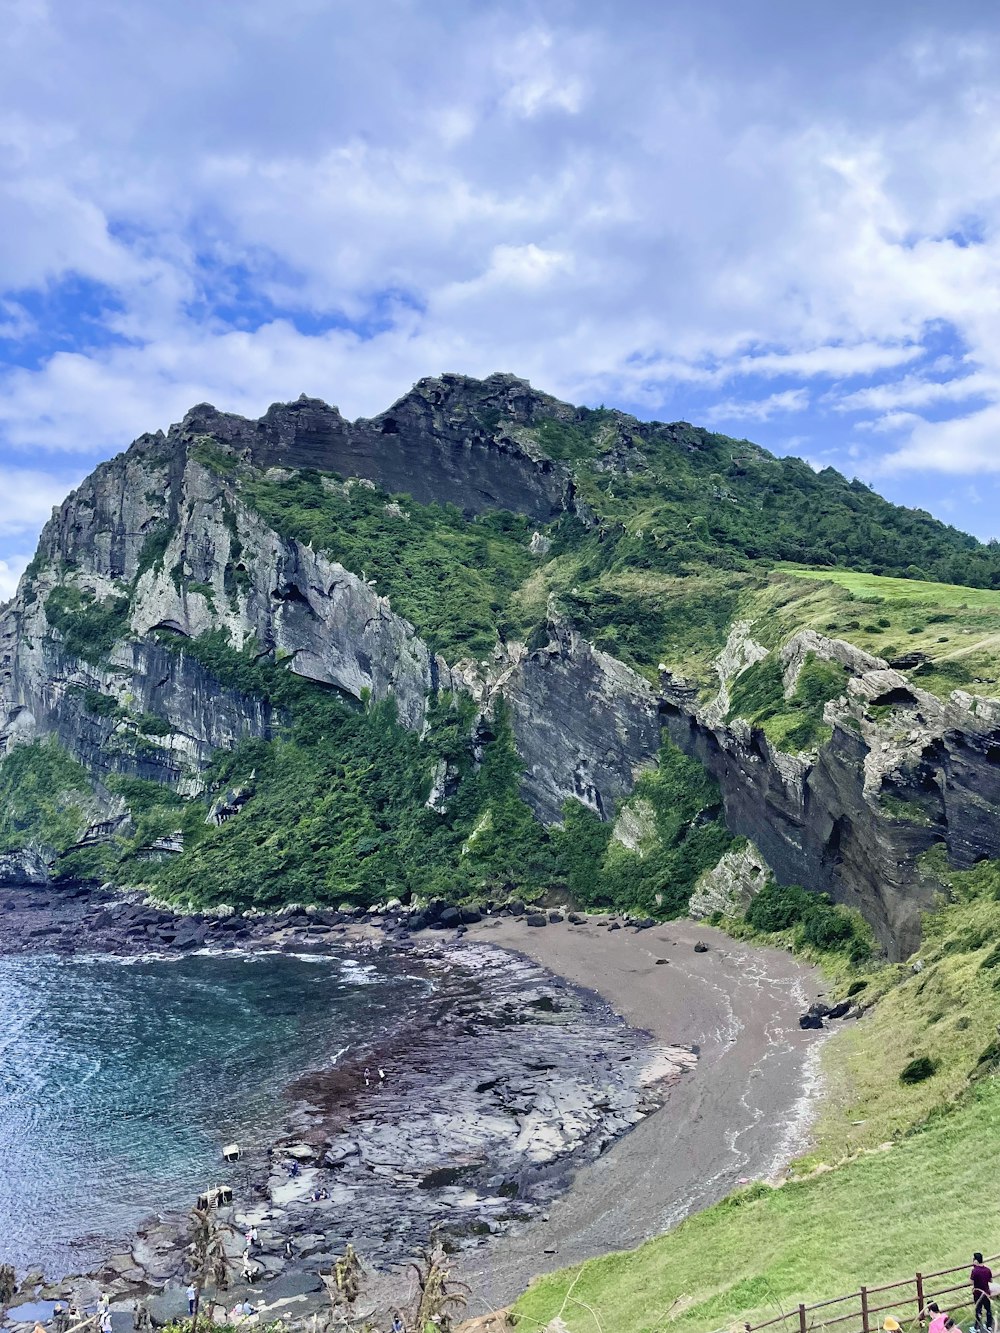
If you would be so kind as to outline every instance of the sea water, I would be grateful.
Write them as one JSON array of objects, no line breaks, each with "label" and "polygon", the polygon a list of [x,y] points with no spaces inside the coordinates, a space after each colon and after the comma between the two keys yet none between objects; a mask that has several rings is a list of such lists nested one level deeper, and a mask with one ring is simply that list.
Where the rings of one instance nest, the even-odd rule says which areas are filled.
[{"label": "sea water", "polygon": [[154,1213],[192,1206],[200,1190],[218,1183],[240,1184],[247,1168],[224,1166],[220,1148],[233,1140],[259,1149],[281,1130],[288,1105],[282,1090],[304,1071],[329,1066],[345,1049],[379,1039],[424,991],[424,982],[382,973],[374,963],[362,966],[348,958],[300,958],[279,954],[227,955],[136,962],[109,957],[68,958],[42,955],[0,958],[0,1262],[13,1262],[20,1271],[41,1266],[49,1277],[84,1271],[127,1244],[138,1223]]}]

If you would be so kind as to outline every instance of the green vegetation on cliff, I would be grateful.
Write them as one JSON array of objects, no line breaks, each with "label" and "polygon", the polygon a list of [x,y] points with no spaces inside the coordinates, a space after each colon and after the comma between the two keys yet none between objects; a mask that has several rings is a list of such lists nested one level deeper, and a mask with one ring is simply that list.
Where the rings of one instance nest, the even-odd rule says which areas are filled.
[{"label": "green vegetation on cliff", "polygon": [[62,635],[67,652],[95,665],[105,663],[115,643],[125,635],[128,628],[129,598],[116,596],[100,600],[90,591],[82,590],[72,583],[66,583],[53,589],[46,598],[45,609],[48,622]]},{"label": "green vegetation on cliff", "polygon": [[[610,841],[612,827],[572,801],[566,809],[566,828],[544,829],[518,793],[521,768],[503,706],[471,736],[475,709],[470,698],[440,696],[431,706],[423,738],[399,724],[392,700],[360,706],[331,689],[304,680],[281,667],[233,650],[223,632],[214,632],[192,642],[164,633],[163,641],[199,661],[219,682],[270,703],[284,721],[274,741],[255,740],[218,754],[208,774],[208,797],[191,802],[151,783],[115,777],[109,785],[130,809],[135,829],[105,846],[78,851],[60,865],[64,873],[148,883],[173,900],[272,906],[288,901],[368,904],[409,893],[455,899],[535,893],[566,886],[582,903],[675,915],[684,910],[695,880],[732,842],[721,819],[718,790],[697,765],[665,742],[659,768],[642,777],[635,801],[654,815],[648,844],[635,852]],[[236,787],[249,794],[240,815],[217,826],[205,823],[211,801]],[[150,843],[179,831],[184,835],[185,852],[150,860]],[[449,791],[442,811],[426,805],[436,771],[443,774]],[[580,860],[580,847],[587,838],[602,845],[598,864]]]},{"label": "green vegetation on cliff", "polygon": [[239,493],[282,536],[308,543],[332,556],[346,568],[375,582],[376,590],[390,598],[394,611],[410,620],[431,648],[452,660],[483,655],[493,649],[509,600],[536,563],[528,549],[532,529],[527,519],[504,512],[489,512],[469,522],[455,506],[419,505],[406,496],[392,497],[370,483],[345,483],[329,475],[305,470],[279,481],[249,469],[240,474]]},{"label": "green vegetation on cliff", "polygon": [[[670,917],[685,912],[694,885],[705,870],[715,865],[734,842],[722,819],[719,791],[700,764],[682,754],[669,740],[664,740],[657,769],[640,776],[633,794],[613,826],[577,802],[568,802],[564,808],[564,826],[552,835],[561,865],[566,867],[569,888],[580,905],[596,907],[606,906]],[[627,829],[630,846],[612,834],[614,829]]]},{"label": "green vegetation on cliff", "polygon": [[34,844],[62,852],[76,841],[85,829],[94,806],[89,777],[83,767],[75,761],[52,739],[17,746],[0,765],[0,853],[15,851]]},{"label": "green vegetation on cliff", "polygon": [[534,431],[541,449],[558,436],[558,456],[569,462],[584,497],[606,524],[622,525],[611,561],[671,573],[689,573],[708,565],[748,569],[759,561],[789,561],[810,566],[841,566],[870,572],[989,588],[1000,588],[1000,545],[984,545],[922,511],[892,505],[859,481],[849,481],[830,467],[818,473],[801,459],[774,457],[756,445],[680,423],[641,423],[623,414],[578,412],[576,422],[544,423]]},{"label": "green vegetation on cliff", "polygon": [[823,723],[823,711],[827,702],[846,693],[848,672],[837,663],[820,659],[812,652],[806,655],[791,695],[786,699],[781,662],[772,654],[753,664],[737,678],[732,688],[728,720],[740,717],[762,728],[767,736],[780,750],[796,752],[817,748],[829,738],[831,729]]}]

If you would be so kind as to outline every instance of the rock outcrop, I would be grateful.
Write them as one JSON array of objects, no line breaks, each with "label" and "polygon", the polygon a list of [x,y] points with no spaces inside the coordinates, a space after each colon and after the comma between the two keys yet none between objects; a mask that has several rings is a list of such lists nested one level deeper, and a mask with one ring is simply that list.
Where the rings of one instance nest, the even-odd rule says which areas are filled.
[{"label": "rock outcrop", "polygon": [[[386,412],[370,420],[347,422],[336,408],[305,396],[293,403],[275,405],[256,423],[202,404],[188,413],[177,432],[218,439],[263,467],[314,468],[372,480],[389,492],[403,492],[424,503],[451,503],[471,513],[501,507],[546,522],[561,511],[574,509],[574,487],[569,473],[561,465],[513,437],[509,423],[531,425],[543,415],[551,420],[572,410],[513,376],[497,374],[480,381],[456,374],[422,380]],[[500,419],[509,424],[504,430],[497,429]]]},{"label": "rock outcrop", "polygon": [[752,842],[742,845],[724,854],[717,865],[702,875],[690,900],[689,915],[696,920],[706,919],[718,913],[725,917],[734,917],[742,915],[758,893],[772,880],[771,870]]},{"label": "rock outcrop", "polygon": [[[687,753],[698,758],[719,783],[730,831],[753,840],[778,881],[829,893],[836,902],[861,910],[892,957],[904,958],[919,944],[922,912],[933,906],[940,884],[919,868],[918,856],[937,844],[945,846],[951,864],[966,869],[982,859],[1000,857],[1000,719],[992,703],[957,691],[946,704],[873,658],[876,665],[851,679],[849,698],[827,704],[824,717],[833,734],[816,756],[792,756],[775,749],[762,730],[737,720],[726,726],[704,717],[693,690],[665,673],[662,680],[663,717],[672,738]],[[868,666],[849,644],[838,657],[849,669]],[[817,652],[816,635],[807,648]]]},{"label": "rock outcrop", "polygon": [[653,763],[661,745],[657,697],[650,684],[623,663],[596,648],[563,623],[551,621],[548,644],[531,653],[520,648],[485,697],[499,696],[507,702],[516,745],[524,762],[523,793],[538,816],[546,822],[559,822],[565,801],[574,798],[604,818],[613,817],[616,801],[630,793],[641,770]]}]

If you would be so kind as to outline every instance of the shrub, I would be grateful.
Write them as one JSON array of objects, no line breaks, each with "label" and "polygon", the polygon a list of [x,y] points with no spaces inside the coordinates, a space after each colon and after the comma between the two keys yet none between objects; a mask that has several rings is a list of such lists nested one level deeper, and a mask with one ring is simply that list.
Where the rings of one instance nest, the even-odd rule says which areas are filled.
[{"label": "shrub", "polygon": [[911,1060],[903,1069],[899,1076],[900,1082],[906,1085],[914,1085],[931,1077],[936,1073],[938,1066],[937,1062],[928,1056],[918,1056]]},{"label": "shrub", "polygon": [[128,632],[130,600],[126,597],[113,597],[98,601],[90,591],[82,590],[74,585],[62,585],[50,591],[45,604],[46,616],[50,624],[62,635],[67,652],[93,665],[104,664],[115,643]]},{"label": "shrub", "polygon": [[106,718],[118,717],[122,711],[115,697],[88,688],[83,694],[83,705],[86,711],[95,716]]}]

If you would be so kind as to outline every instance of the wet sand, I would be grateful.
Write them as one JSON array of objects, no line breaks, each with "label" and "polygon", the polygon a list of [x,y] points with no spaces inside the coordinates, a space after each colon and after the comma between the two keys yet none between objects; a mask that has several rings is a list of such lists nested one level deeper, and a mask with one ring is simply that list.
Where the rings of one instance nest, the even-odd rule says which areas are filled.
[{"label": "wet sand", "polygon": [[[595,924],[528,927],[522,919],[506,918],[471,929],[469,934],[521,952],[573,983],[599,992],[632,1026],[649,1030],[660,1042],[698,1047],[698,1065],[672,1089],[666,1105],[615,1143],[601,1158],[580,1168],[569,1191],[550,1206],[549,1219],[464,1256],[461,1274],[476,1294],[476,1302],[498,1307],[511,1302],[536,1275],[614,1250],[632,1248],[727,1194],[742,1181],[775,1178],[807,1143],[822,1032],[799,1030],[797,1017],[823,990],[820,974],[782,951],[749,946],[703,925],[680,920],[639,932],[625,929],[613,932]],[[707,953],[696,953],[693,946],[700,940],[710,945]]]}]

